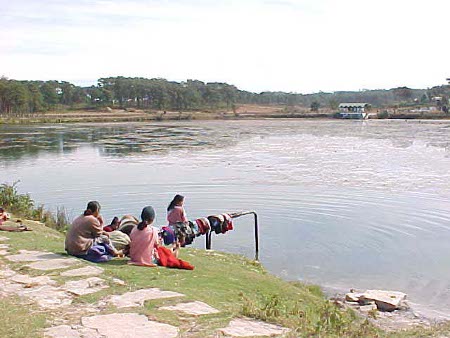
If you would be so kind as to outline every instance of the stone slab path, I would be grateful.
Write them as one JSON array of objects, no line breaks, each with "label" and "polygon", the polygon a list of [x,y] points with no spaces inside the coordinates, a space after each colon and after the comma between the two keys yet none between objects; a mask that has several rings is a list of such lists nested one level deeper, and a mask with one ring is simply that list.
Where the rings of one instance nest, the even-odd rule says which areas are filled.
[{"label": "stone slab path", "polygon": [[219,330],[223,334],[234,337],[242,337],[265,336],[270,336],[268,337],[278,336],[286,334],[289,330],[280,326],[267,323],[247,318],[238,318],[232,320],[227,327]]},{"label": "stone slab path", "polygon": [[97,277],[91,277],[87,279],[70,281],[66,282],[62,288],[64,290],[68,292],[78,296],[83,295],[94,293],[104,289],[109,288],[105,280]]},{"label": "stone slab path", "polygon": [[183,297],[184,295],[176,292],[168,291],[162,291],[157,288],[151,288],[149,289],[143,289],[131,292],[126,293],[122,295],[114,295],[109,299],[109,303],[113,305],[118,308],[122,308],[135,307],[143,306],[145,301],[150,300],[168,298],[179,297]]},{"label": "stone slab path", "polygon": [[59,275],[66,277],[70,277],[89,276],[94,276],[102,274],[104,271],[104,269],[99,267],[93,266],[87,266],[81,268],[69,270],[63,272]]},{"label": "stone slab path", "polygon": [[[48,311],[53,325],[43,331],[44,337],[57,338],[173,338],[180,336],[180,329],[172,325],[152,320],[142,314],[131,312],[101,314],[111,305],[118,309],[142,308],[145,302],[160,299],[185,297],[181,293],[154,288],[142,289],[121,294],[108,296],[93,304],[88,304],[73,302],[77,297],[98,292],[116,285],[127,285],[124,281],[110,277],[97,277],[104,273],[104,269],[98,266],[87,265],[84,261],[49,252],[20,250],[18,254],[12,255],[8,253],[9,245],[0,243],[0,255],[4,255],[7,260],[14,263],[26,263],[26,266],[41,272],[40,276],[32,276],[20,273],[11,269],[2,257],[0,260],[0,298],[10,297],[14,295],[18,296],[24,304],[34,303],[44,311]],[[289,329],[245,318],[232,319],[227,327],[218,330],[211,337],[224,336],[238,337],[261,336],[283,336]],[[193,316],[199,316],[215,314],[220,311],[200,301],[181,302],[172,306],[162,306],[160,310],[179,312]],[[45,274],[49,272],[53,276],[76,279],[66,281],[63,285]],[[60,272],[57,276],[53,270],[72,268],[75,264],[84,266]],[[0,241],[7,241],[8,237],[0,236]],[[83,279],[77,279],[77,277],[88,277]]]},{"label": "stone slab path", "polygon": [[166,306],[158,308],[161,310],[175,311],[179,311],[188,314],[197,316],[202,315],[219,313],[219,311],[205,303],[198,301],[194,301],[196,302],[180,303],[179,304],[172,306]]},{"label": "stone slab path", "polygon": [[33,269],[44,271],[63,269],[67,268],[79,263],[77,260],[69,258],[56,258],[58,259],[53,259],[47,260],[37,261],[27,265],[25,265]]},{"label": "stone slab path", "polygon": [[64,256],[48,252],[35,251],[23,250],[19,250],[18,254],[8,256],[7,259],[13,262],[28,262],[47,261],[55,259],[60,259]]}]

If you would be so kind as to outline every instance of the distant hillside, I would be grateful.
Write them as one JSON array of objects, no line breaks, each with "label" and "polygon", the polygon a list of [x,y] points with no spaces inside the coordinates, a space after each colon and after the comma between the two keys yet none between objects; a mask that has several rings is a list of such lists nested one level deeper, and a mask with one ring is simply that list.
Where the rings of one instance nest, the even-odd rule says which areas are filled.
[{"label": "distant hillside", "polygon": [[402,87],[385,90],[344,91],[329,93],[321,92],[313,94],[307,94],[276,92],[255,93],[241,90],[230,84],[214,82],[207,83],[196,80],[189,80],[181,82],[176,82],[158,78],[154,79],[117,77],[99,78],[97,86],[85,87],[80,87],[64,81],[20,81],[0,78],[0,115],[7,116],[18,116],[32,114],[57,109],[81,109],[105,107],[126,108],[136,108],[145,110],[200,111],[215,111],[219,109],[235,110],[239,104],[249,104],[310,107],[336,109],[341,102],[365,102],[377,107],[409,106],[432,103],[433,97],[439,96],[445,106],[450,96],[450,85],[438,86],[428,89],[413,89]]}]

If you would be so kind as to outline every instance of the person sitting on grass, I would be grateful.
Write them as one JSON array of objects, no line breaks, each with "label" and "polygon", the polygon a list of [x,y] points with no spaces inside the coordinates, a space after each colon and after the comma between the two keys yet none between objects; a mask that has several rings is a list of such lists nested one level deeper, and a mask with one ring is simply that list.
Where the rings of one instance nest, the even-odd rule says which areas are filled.
[{"label": "person sitting on grass", "polygon": [[11,217],[9,215],[3,208],[0,208],[0,225]]},{"label": "person sitting on grass", "polygon": [[122,252],[116,250],[110,243],[107,233],[103,231],[102,223],[102,219],[100,215],[100,204],[96,201],[91,201],[82,215],[78,216],[73,222],[66,235],[65,244],[65,249],[69,255],[72,255],[96,263],[109,261],[113,257],[122,256]]},{"label": "person sitting on grass", "polygon": [[173,268],[192,270],[195,268],[192,265],[178,258],[179,245],[178,245],[172,249],[165,248],[162,244],[156,227],[151,226],[155,218],[155,211],[151,206],[147,206],[142,210],[141,217],[142,221],[132,230],[130,236],[131,240],[130,247],[130,260],[129,264],[142,266],[153,267],[158,265]]},{"label": "person sitting on grass", "polygon": [[130,260],[129,264],[152,267],[158,266],[158,259],[157,250],[159,243],[158,229],[152,226],[151,225],[155,218],[155,212],[152,206],[146,206],[141,213],[141,222],[133,228],[130,234],[130,239],[131,239],[129,255],[131,260]]},{"label": "person sitting on grass", "polygon": [[170,226],[179,223],[187,223],[188,221],[186,214],[186,213],[183,207],[184,201],[184,196],[180,195],[177,194],[170,203],[167,209],[167,220]]},{"label": "person sitting on grass", "polygon": [[119,227],[121,223],[118,217],[114,217],[110,225],[104,227],[103,230],[106,232],[111,232],[116,231]]}]

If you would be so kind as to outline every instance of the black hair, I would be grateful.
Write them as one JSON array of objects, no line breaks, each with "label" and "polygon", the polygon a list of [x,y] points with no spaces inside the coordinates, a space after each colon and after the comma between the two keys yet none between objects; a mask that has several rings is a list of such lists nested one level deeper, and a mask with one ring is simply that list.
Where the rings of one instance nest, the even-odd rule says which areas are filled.
[{"label": "black hair", "polygon": [[100,211],[101,206],[100,206],[99,202],[95,201],[90,201],[87,206],[86,210],[84,212],[84,216],[86,216],[93,215],[95,212]]},{"label": "black hair", "polygon": [[176,205],[184,200],[184,196],[180,195],[177,194],[170,203],[167,209],[167,211],[169,211],[173,209]]},{"label": "black hair", "polygon": [[152,223],[155,217],[155,212],[153,208],[154,207],[148,206],[142,209],[141,216],[142,221],[137,225],[138,230],[142,230],[146,228],[148,225]]}]

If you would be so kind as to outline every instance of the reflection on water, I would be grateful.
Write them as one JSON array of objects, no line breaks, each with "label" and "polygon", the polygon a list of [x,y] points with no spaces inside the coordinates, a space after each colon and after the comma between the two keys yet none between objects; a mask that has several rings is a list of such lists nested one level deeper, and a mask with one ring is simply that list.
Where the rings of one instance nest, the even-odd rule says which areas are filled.
[{"label": "reflection on water", "polygon": [[[398,289],[408,293],[413,301],[430,305],[450,304],[450,254],[450,151],[449,140],[450,122],[388,121],[272,121],[241,121],[183,122],[177,123],[34,126],[0,126],[0,182],[21,179],[21,189],[32,194],[35,199],[50,206],[65,205],[73,216],[82,210],[89,199],[98,199],[103,206],[103,213],[107,218],[131,212],[137,215],[144,205],[151,204],[157,208],[157,224],[164,224],[164,210],[173,195],[178,192],[187,195],[186,206],[190,217],[204,216],[217,212],[253,209],[259,213],[261,227],[261,259],[270,270],[288,279],[301,279],[339,288],[381,288]],[[213,248],[253,256],[252,217],[236,220],[235,232],[213,237]],[[196,246],[201,247],[205,244],[197,238]]]}]

